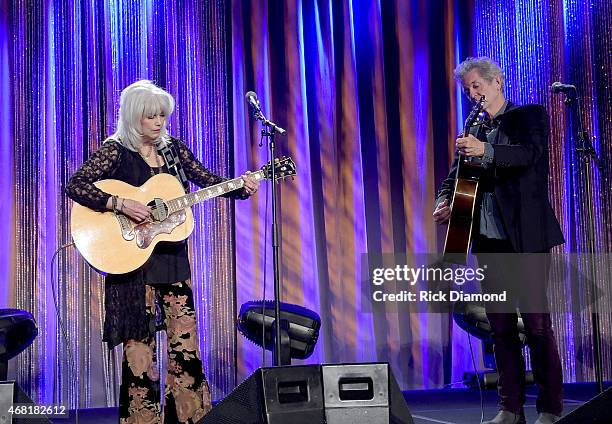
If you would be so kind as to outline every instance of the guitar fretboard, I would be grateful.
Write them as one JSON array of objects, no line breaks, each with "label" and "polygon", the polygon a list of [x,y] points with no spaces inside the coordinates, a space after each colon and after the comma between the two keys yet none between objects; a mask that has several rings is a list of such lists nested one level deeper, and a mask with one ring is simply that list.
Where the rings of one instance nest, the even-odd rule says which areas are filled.
[{"label": "guitar fretboard", "polygon": [[[196,204],[222,195],[241,188],[244,186],[244,181],[241,176],[234,179],[228,180],[218,184],[211,186],[205,188],[168,201],[166,203],[168,207],[168,214],[171,214]],[[249,174],[257,180],[260,180],[264,178],[264,174],[262,170]]]}]

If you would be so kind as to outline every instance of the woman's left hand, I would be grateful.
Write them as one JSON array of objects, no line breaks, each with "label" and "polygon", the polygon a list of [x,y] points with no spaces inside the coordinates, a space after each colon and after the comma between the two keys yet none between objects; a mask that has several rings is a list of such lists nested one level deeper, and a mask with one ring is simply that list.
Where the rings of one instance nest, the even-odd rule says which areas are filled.
[{"label": "woman's left hand", "polygon": [[243,189],[245,193],[247,196],[251,196],[256,193],[259,187],[259,180],[256,180],[251,173],[247,171],[242,177],[244,181],[244,185]]}]

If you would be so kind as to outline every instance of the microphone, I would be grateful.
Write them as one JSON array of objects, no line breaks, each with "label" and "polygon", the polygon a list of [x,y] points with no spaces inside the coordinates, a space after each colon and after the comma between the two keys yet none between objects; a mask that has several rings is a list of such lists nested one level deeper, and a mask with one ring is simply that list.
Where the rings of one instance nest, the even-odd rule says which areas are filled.
[{"label": "microphone", "polygon": [[574,85],[568,84],[564,84],[560,82],[557,81],[552,84],[550,88],[553,93],[567,93],[571,91],[576,91],[576,87]]},{"label": "microphone", "polygon": [[252,109],[255,115],[257,115],[261,114],[260,101],[259,103],[257,95],[254,91],[250,91],[245,94],[245,99],[247,103]]},{"label": "microphone", "polygon": [[272,128],[279,134],[282,135],[286,134],[286,130],[278,126],[274,123],[265,118],[261,110],[261,106],[256,93],[252,91],[248,91],[245,96],[245,100],[252,110],[255,118],[261,121],[265,125]]}]

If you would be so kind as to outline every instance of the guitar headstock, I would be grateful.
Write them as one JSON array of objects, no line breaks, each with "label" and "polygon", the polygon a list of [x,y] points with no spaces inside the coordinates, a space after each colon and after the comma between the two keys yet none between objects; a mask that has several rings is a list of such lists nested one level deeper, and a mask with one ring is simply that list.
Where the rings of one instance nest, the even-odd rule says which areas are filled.
[{"label": "guitar headstock", "polygon": [[466,137],[469,135],[470,126],[471,127],[478,123],[480,117],[481,122],[484,118],[484,114],[481,113],[484,111],[484,105],[487,97],[483,95],[474,105],[472,109],[465,122],[463,136]]},{"label": "guitar headstock", "polygon": [[[290,157],[284,157],[275,159],[274,164],[274,169],[276,180],[283,179],[287,177],[296,175],[296,169],[295,164]],[[268,162],[268,164],[264,165],[261,169],[265,178],[268,179],[272,179],[272,162]]]}]

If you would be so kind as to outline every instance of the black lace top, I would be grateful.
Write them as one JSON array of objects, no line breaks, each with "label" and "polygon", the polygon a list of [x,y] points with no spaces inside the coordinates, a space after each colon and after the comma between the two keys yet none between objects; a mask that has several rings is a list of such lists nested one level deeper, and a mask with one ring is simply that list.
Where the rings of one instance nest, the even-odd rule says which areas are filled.
[{"label": "black lace top", "polygon": [[[141,340],[151,335],[155,330],[155,323],[145,314],[145,285],[168,284],[189,279],[191,275],[186,242],[171,243],[164,242],[157,245],[148,261],[140,268],[128,274],[115,275],[107,274],[105,280],[105,319],[103,340],[109,342],[110,348],[129,339]],[[106,211],[106,205],[110,195],[97,188],[93,183],[103,179],[117,179],[135,186],[143,185],[151,176],[152,169],[137,152],[133,152],[114,141],[107,141],[73,174],[66,185],[66,193],[73,200],[96,211]],[[205,187],[223,182],[224,178],[214,174],[205,168],[184,143],[176,139],[171,139],[179,158],[187,179],[200,187]],[[224,195],[231,198],[246,198],[242,189]],[[166,166],[153,169],[155,173],[167,172]]]}]

